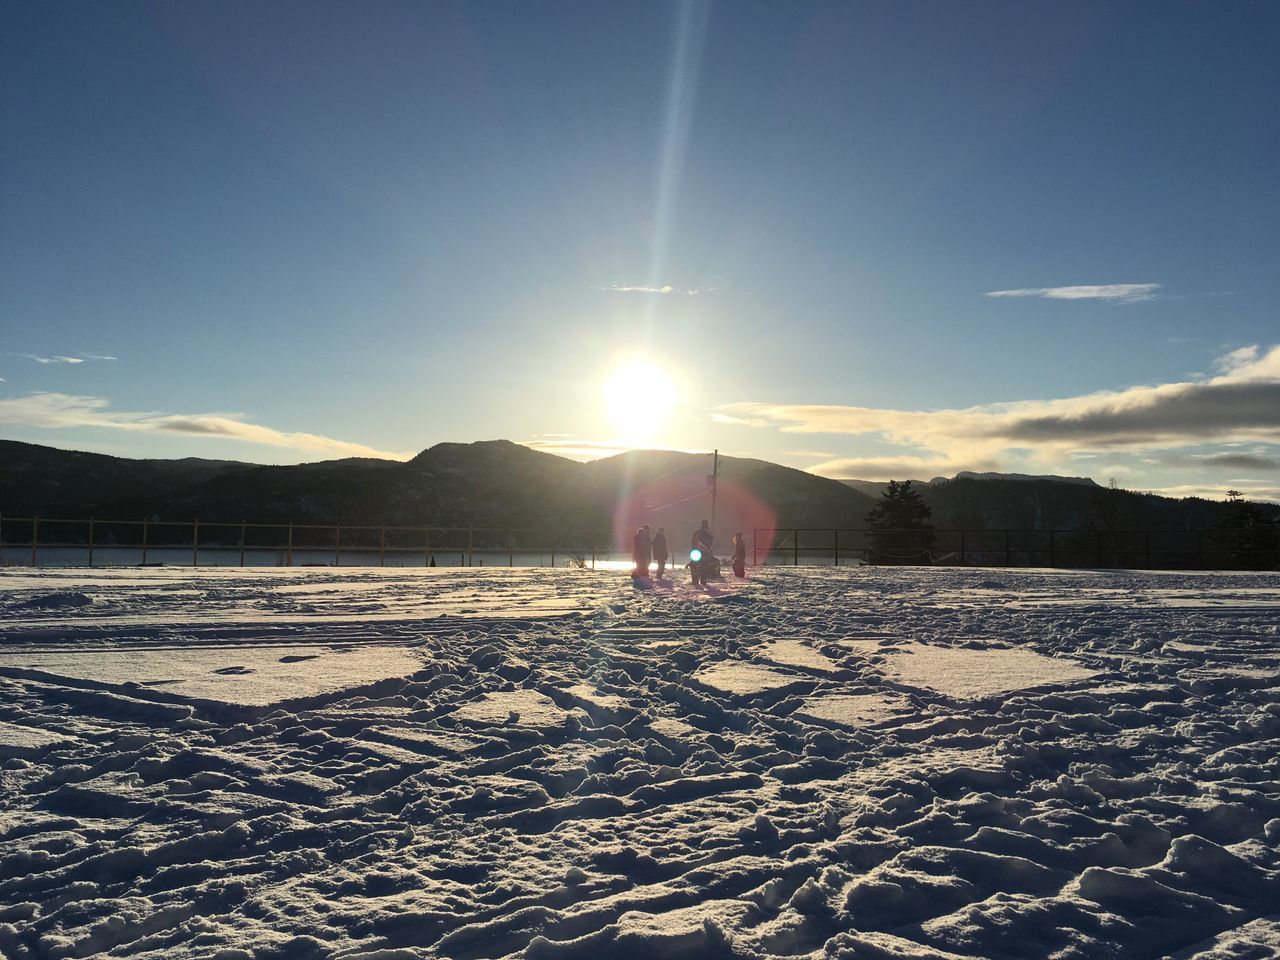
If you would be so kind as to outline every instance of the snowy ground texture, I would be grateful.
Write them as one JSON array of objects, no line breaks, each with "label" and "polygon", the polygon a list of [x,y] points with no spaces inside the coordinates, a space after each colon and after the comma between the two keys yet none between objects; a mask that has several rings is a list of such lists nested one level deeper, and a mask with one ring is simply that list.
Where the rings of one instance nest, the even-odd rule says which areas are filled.
[{"label": "snowy ground texture", "polygon": [[1280,954],[1280,576],[1105,572],[778,568],[703,592],[681,582],[639,592],[621,573],[566,570],[0,571],[0,957],[376,958],[961,957],[1263,958]]}]

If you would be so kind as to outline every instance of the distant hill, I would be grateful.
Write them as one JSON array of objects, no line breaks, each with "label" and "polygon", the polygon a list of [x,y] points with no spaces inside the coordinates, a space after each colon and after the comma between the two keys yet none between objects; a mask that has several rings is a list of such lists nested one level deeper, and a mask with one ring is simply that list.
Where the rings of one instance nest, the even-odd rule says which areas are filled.
[{"label": "distant hill", "polygon": [[[634,529],[639,523],[670,527],[671,542],[683,541],[711,509],[705,477],[711,470],[710,456],[660,451],[638,451],[584,464],[503,440],[434,445],[406,463],[358,458],[288,466],[270,466],[214,461],[143,461],[10,443],[0,450],[0,512],[10,516],[144,518],[215,523],[240,521],[459,526],[524,529],[569,537],[576,532]],[[873,503],[870,498],[835,481],[763,461],[722,456],[716,527],[722,537],[777,521],[789,526],[857,526]]]},{"label": "distant hill", "polygon": [[[0,516],[25,516],[223,522],[295,522],[487,528],[530,531],[529,539],[611,530],[622,539],[640,523],[666,527],[673,546],[683,546],[692,529],[711,512],[707,483],[711,457],[670,451],[635,451],[584,464],[504,440],[437,444],[407,462],[355,458],[281,467],[217,460],[136,460],[0,440]],[[917,485],[939,526],[978,529],[1201,529],[1211,527],[1222,515],[1226,504],[1192,498],[1181,500],[1102,487],[1080,478],[964,474]],[[764,527],[861,528],[884,485],[865,481],[837,481],[756,459],[721,457],[716,529],[719,538]]]},{"label": "distant hill", "polygon": [[171,460],[131,459],[77,451],[68,451],[16,441],[0,440],[0,510],[10,515],[81,516],[87,507],[115,503],[131,497],[163,498],[226,474],[243,471],[254,466],[241,462],[189,458]]},{"label": "distant hill", "polygon": [[[933,511],[933,523],[940,528],[995,529],[1082,529],[1115,530],[1124,529],[1187,530],[1211,528],[1227,510],[1224,502],[1192,498],[1177,499],[1151,494],[1102,487],[1087,478],[1044,476],[961,473],[952,479],[937,478],[925,484],[913,484]],[[878,493],[885,485],[859,480],[841,481],[862,492]],[[1280,507],[1264,503],[1263,509],[1280,516]]]}]

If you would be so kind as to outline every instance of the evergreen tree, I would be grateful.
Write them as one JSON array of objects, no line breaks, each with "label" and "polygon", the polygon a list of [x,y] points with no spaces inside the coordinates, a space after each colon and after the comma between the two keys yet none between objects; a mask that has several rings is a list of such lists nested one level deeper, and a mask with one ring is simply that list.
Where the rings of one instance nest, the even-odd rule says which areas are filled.
[{"label": "evergreen tree", "polygon": [[882,495],[882,499],[867,513],[866,522],[871,529],[868,560],[872,563],[892,563],[913,564],[928,563],[932,560],[927,549],[936,539],[933,526],[929,521],[932,515],[931,510],[909,480],[900,483],[891,479]]},{"label": "evergreen tree", "polygon": [[1280,561],[1280,527],[1274,517],[1258,505],[1245,499],[1239,490],[1227,490],[1227,510],[1215,526],[1224,533],[1224,546],[1230,551],[1233,564],[1248,569],[1275,569]]}]

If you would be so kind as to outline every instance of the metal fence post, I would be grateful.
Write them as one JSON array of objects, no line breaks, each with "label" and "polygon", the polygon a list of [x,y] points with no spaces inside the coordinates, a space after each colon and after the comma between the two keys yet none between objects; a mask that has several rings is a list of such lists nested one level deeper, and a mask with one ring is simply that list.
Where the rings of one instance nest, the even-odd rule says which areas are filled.
[{"label": "metal fence post", "polygon": [[798,540],[798,529],[793,529],[793,566],[798,566],[799,547]]},{"label": "metal fence post", "polygon": [[385,567],[385,525],[380,528],[379,557],[379,567]]},{"label": "metal fence post", "polygon": [[473,530],[469,525],[468,530],[468,540],[466,566],[470,567],[473,566]]},{"label": "metal fence post", "polygon": [[509,534],[508,543],[508,548],[509,560],[508,564],[509,568],[513,567],[514,552],[513,539]]},{"label": "metal fence post", "polygon": [[834,566],[839,567],[840,562],[839,549],[839,529],[837,528],[833,530]]},{"label": "metal fence post", "polygon": [[88,564],[91,568],[94,564],[94,544],[95,522],[92,516],[89,521],[88,544]]}]

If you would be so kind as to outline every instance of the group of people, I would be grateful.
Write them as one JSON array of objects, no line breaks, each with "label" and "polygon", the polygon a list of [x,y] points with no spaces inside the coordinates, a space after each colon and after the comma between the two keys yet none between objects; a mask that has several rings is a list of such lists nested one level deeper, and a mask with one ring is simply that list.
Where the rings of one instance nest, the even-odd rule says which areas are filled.
[{"label": "group of people", "polygon": [[[633,540],[634,578],[648,578],[652,563],[657,562],[657,579],[662,580],[670,557],[664,528],[658,528],[656,535],[650,533],[650,526],[646,524],[638,529]],[[708,521],[704,520],[691,537],[689,566],[693,583],[705,585],[708,578],[719,574],[719,564],[712,552],[714,537]],[[742,535],[740,531],[733,536],[732,568],[736,577],[744,579],[746,548]]]}]

